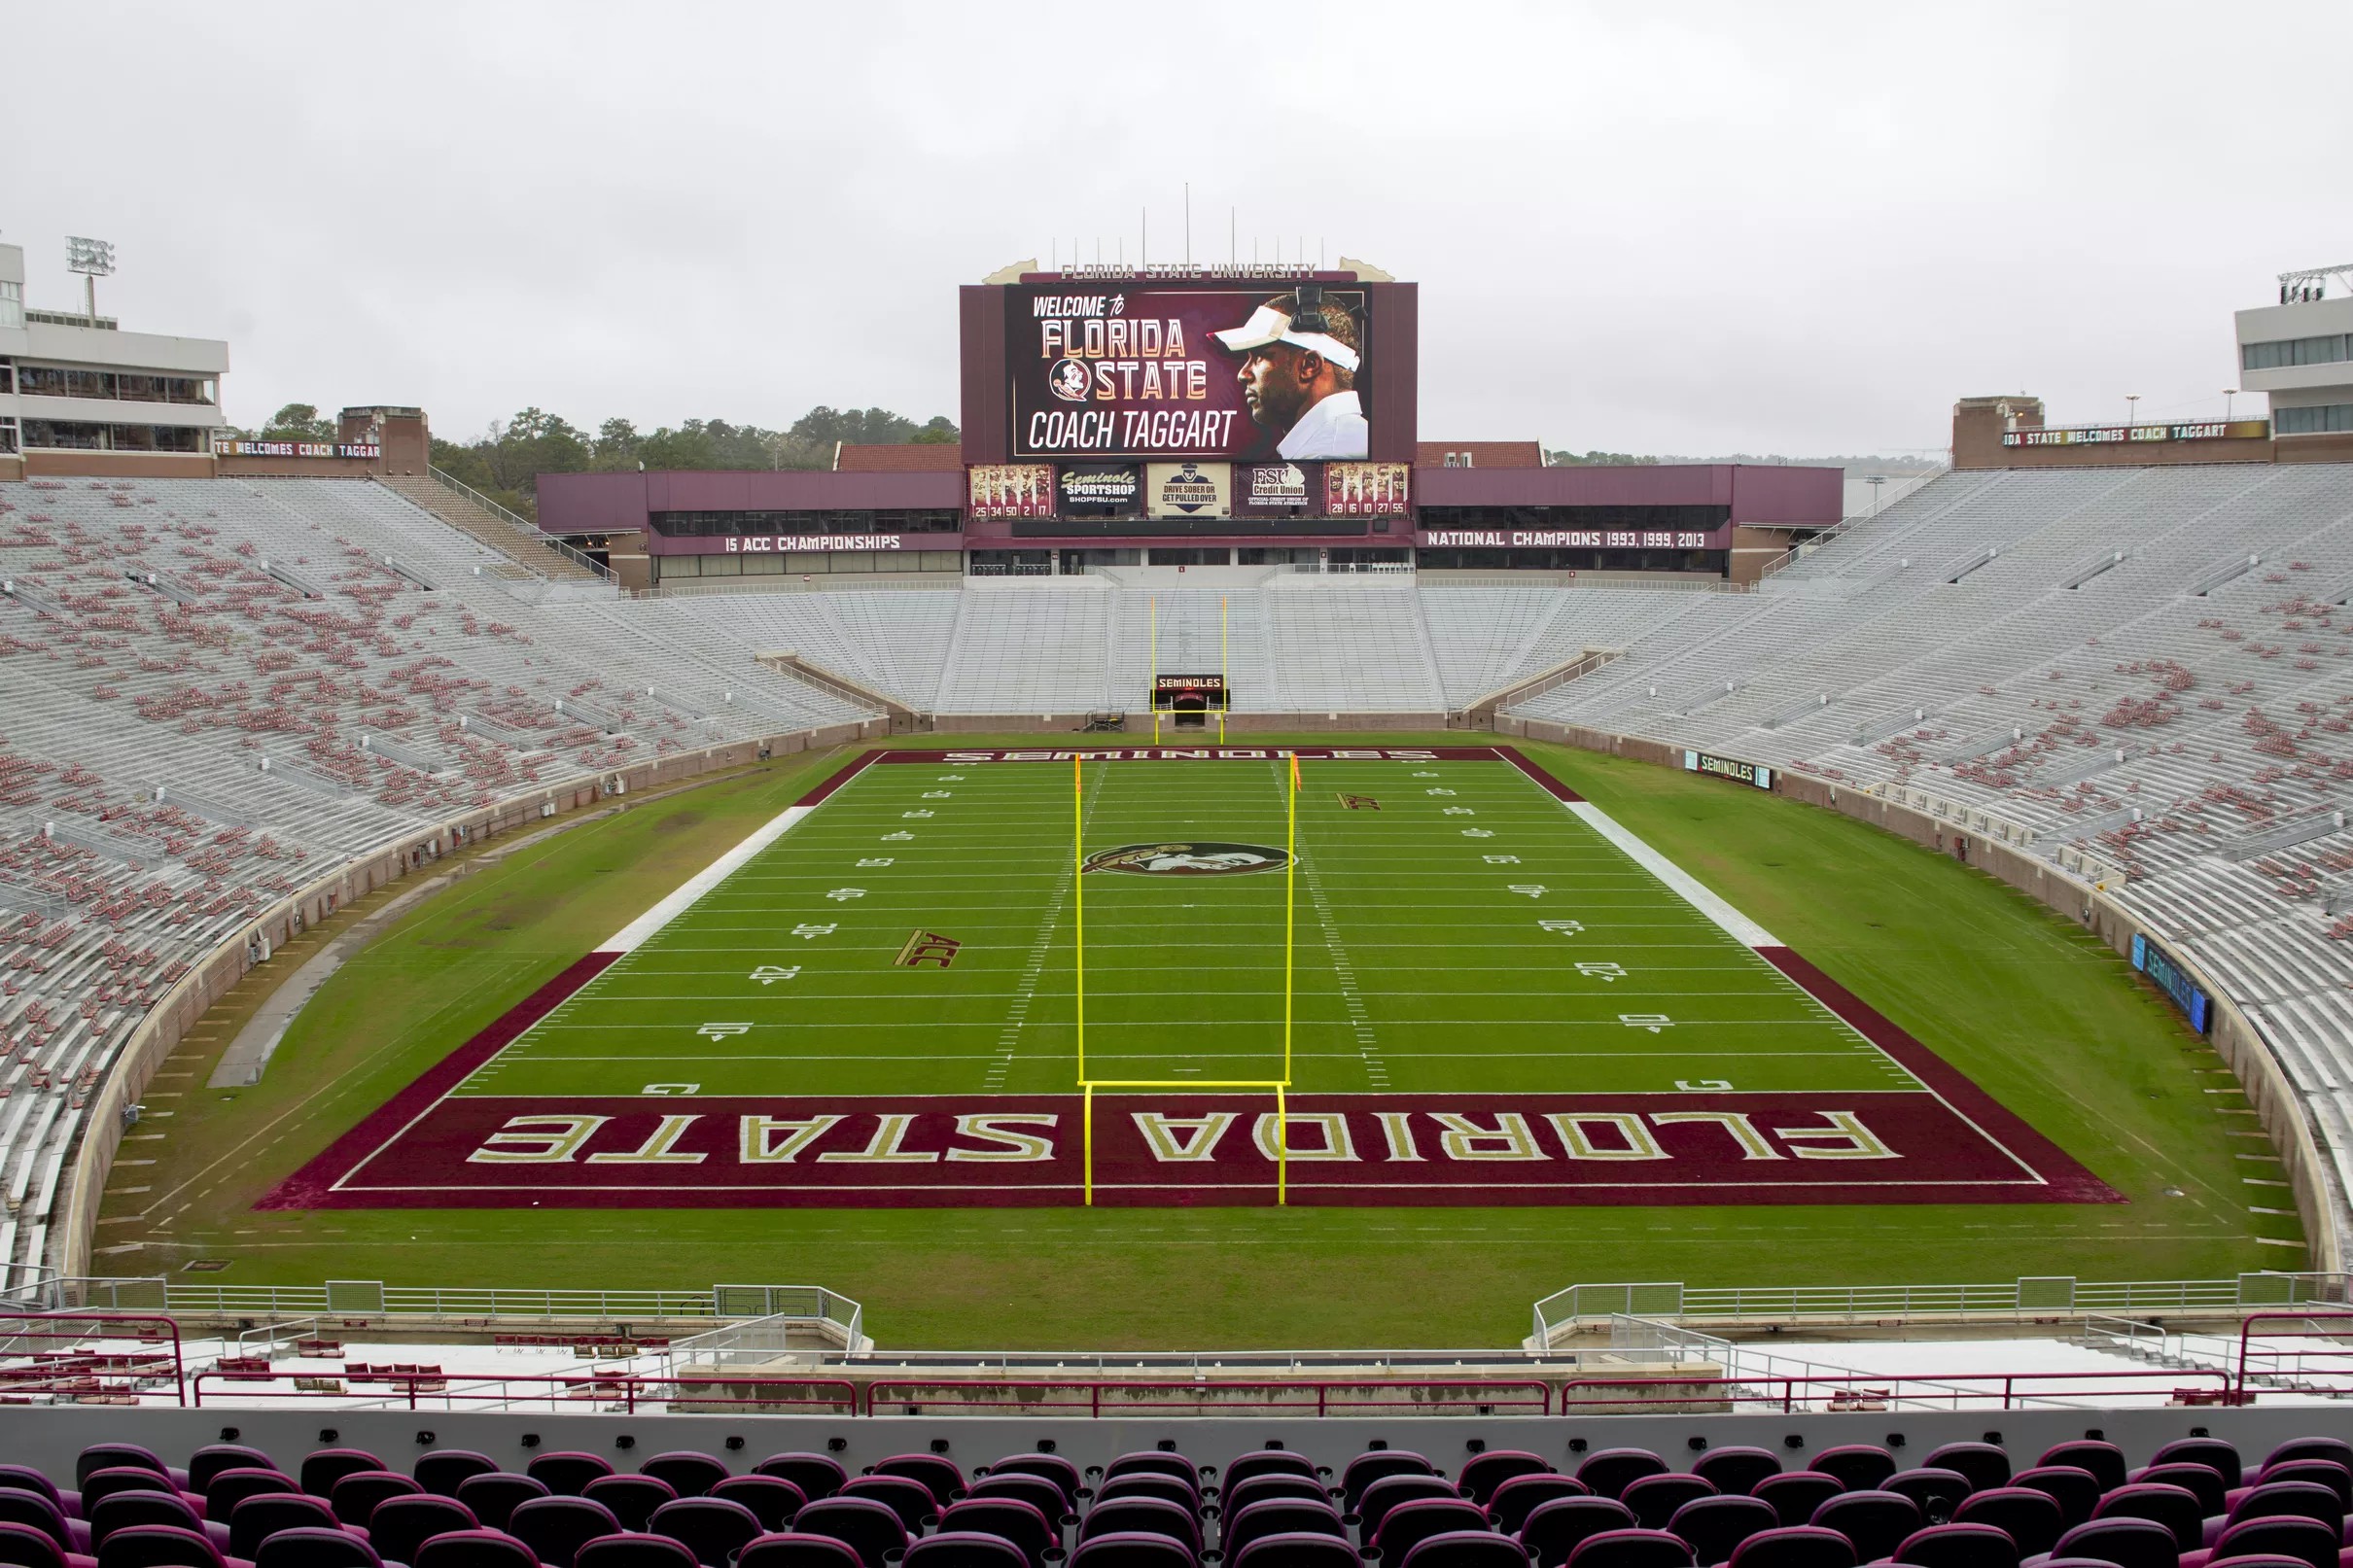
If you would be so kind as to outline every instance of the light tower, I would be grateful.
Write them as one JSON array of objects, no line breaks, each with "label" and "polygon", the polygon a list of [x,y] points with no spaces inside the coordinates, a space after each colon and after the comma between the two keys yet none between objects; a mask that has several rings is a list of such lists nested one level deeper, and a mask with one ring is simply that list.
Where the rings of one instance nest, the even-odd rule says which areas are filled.
[{"label": "light tower", "polygon": [[88,326],[94,328],[97,322],[94,298],[95,277],[113,274],[116,269],[114,245],[110,242],[80,236],[67,236],[68,271],[84,275],[86,282],[86,317]]}]

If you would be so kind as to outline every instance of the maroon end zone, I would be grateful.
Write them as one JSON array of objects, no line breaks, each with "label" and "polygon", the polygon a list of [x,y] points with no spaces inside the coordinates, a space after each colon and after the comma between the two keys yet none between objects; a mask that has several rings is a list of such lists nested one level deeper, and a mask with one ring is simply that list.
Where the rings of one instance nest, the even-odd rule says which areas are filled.
[{"label": "maroon end zone", "polygon": [[[1289,1201],[1323,1205],[1458,1205],[2098,1202],[2116,1196],[2062,1156],[2056,1171],[2031,1166],[1938,1097],[1908,1090],[1850,1093],[1290,1097]],[[1082,1201],[1084,1111],[1078,1095],[983,1097],[448,1098],[322,1184],[297,1178],[264,1207],[505,1206],[1063,1206]],[[1095,1202],[1114,1205],[1250,1204],[1272,1202],[1276,1177],[1270,1094],[1097,1094],[1094,1108]]]}]

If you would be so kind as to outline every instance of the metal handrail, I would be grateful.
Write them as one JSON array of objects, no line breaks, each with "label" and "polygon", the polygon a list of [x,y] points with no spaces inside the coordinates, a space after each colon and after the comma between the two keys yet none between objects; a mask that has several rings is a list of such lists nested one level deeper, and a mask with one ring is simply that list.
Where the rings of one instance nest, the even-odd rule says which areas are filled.
[{"label": "metal handrail", "polygon": [[2224,1280],[2103,1281],[2027,1278],[2006,1283],[1692,1287],[1676,1282],[1642,1282],[1569,1286],[1533,1304],[1534,1343],[1545,1344],[1554,1331],[1632,1313],[1652,1319],[1779,1320],[1809,1318],[1899,1318],[1999,1314],[2068,1317],[2125,1312],[2209,1312],[2262,1314],[2310,1300],[2339,1305],[2353,1297],[2353,1278],[2339,1274],[2256,1271]]},{"label": "metal handrail", "polygon": [[[171,1375],[179,1403],[186,1404],[190,1386],[183,1340],[177,1320],[162,1314],[70,1311],[0,1313],[0,1357],[26,1354],[18,1348],[18,1341],[61,1341],[69,1343],[96,1339],[121,1339],[169,1345]],[[6,1383],[11,1392],[36,1392],[12,1372],[0,1374],[0,1379],[18,1378]],[[56,1325],[55,1330],[39,1325]]]},{"label": "metal handrail", "polygon": [[[458,1402],[506,1407],[520,1403],[568,1402],[618,1403],[626,1413],[635,1413],[642,1405],[692,1404],[768,1409],[788,1405],[821,1406],[832,1413],[860,1414],[860,1391],[845,1378],[722,1376],[686,1378],[589,1372],[567,1374],[475,1374],[418,1371],[345,1371],[341,1373],[205,1371],[192,1376],[183,1406],[204,1409],[208,1387],[220,1405],[224,1385],[336,1380],[348,1386],[342,1390],[270,1388],[262,1392],[263,1399],[334,1400],[344,1409],[404,1401],[404,1409],[457,1409]],[[383,1384],[387,1390],[379,1402],[349,1391],[349,1384]]]},{"label": "metal handrail", "polygon": [[591,572],[602,580],[613,581],[615,576],[609,568],[600,565],[584,554],[439,468],[428,465],[428,472],[436,481],[466,498],[526,537]]},{"label": "metal handrail", "polygon": [[1913,476],[1910,482],[1897,488],[1893,495],[1880,497],[1871,511],[1842,518],[1839,523],[1795,545],[1765,566],[1756,580],[1761,583],[1801,558],[1801,551],[1809,553],[1839,539],[1857,525],[1875,520],[1889,506],[1921,489],[1930,481],[1952,471],[1949,467],[1925,470]]},{"label": "metal handrail", "polygon": [[[961,1380],[870,1382],[865,1389],[864,1414],[885,1415],[884,1406],[914,1407],[932,1416],[1014,1410],[1023,1413],[1106,1414],[1106,1394],[1111,1396],[1110,1413],[1149,1413],[1155,1415],[1225,1415],[1245,1407],[1299,1415],[1359,1414],[1402,1411],[1419,1415],[1444,1413],[1449,1409],[1466,1409],[1482,1414],[1551,1414],[1551,1385],[1541,1381],[1447,1380],[1219,1381],[1198,1378],[1184,1381],[1102,1381],[1052,1379],[970,1382]],[[1439,1394],[1464,1395],[1458,1403],[1441,1404]],[[972,1399],[974,1392],[1002,1398]]]}]

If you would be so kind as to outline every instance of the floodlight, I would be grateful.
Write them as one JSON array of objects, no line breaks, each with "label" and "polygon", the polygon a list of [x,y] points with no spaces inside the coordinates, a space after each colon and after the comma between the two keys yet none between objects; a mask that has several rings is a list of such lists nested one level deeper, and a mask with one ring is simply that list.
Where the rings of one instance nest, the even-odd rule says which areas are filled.
[{"label": "floodlight", "polygon": [[90,276],[112,275],[115,271],[115,246],[110,242],[79,236],[67,236],[68,271]]}]

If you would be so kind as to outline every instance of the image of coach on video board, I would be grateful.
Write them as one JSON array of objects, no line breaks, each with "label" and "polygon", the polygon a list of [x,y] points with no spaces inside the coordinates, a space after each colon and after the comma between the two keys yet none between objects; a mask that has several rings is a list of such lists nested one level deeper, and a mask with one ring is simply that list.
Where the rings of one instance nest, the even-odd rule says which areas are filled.
[{"label": "image of coach on video board", "polygon": [[1361,363],[1361,331],[1353,314],[1314,285],[1301,285],[1295,292],[1260,303],[1243,326],[1213,333],[1226,350],[1244,356],[1237,376],[1252,420],[1277,440],[1277,454],[1287,461],[1364,459],[1368,454],[1368,427],[1354,384]]}]

